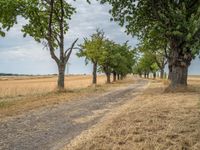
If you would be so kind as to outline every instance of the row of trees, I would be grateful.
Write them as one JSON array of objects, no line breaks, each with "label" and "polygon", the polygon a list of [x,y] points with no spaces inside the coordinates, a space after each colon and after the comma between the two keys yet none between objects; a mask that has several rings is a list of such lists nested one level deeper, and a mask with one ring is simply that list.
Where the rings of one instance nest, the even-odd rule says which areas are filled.
[{"label": "row of trees", "polygon": [[164,48],[164,46],[163,45],[163,49],[159,49],[159,50],[156,48],[160,48],[158,44],[159,43],[154,43],[154,45],[149,45],[145,43],[139,43],[139,45],[137,49],[142,56],[139,58],[134,68],[134,73],[136,73],[140,75],[141,77],[142,73],[145,77],[149,77],[149,73],[153,73],[155,79],[156,75],[156,72],[160,72],[160,78],[163,79],[164,77],[164,70],[167,63],[167,59],[163,50]]},{"label": "row of trees", "polygon": [[114,42],[106,38],[103,31],[97,30],[89,39],[87,38],[84,39],[84,43],[80,46],[80,52],[76,54],[80,57],[85,57],[86,64],[90,61],[93,65],[93,79],[92,83],[95,84],[97,83],[97,71],[104,72],[106,75],[107,79],[107,83],[111,82],[110,78],[112,73],[113,75],[113,81],[116,81],[117,78],[121,78],[121,79],[127,75],[127,74],[132,73],[132,68],[134,64],[135,60],[135,54],[134,50],[132,50],[130,46],[128,46],[127,42],[123,44],[117,44]]},{"label": "row of trees", "polygon": [[117,44],[104,37],[104,33],[102,31],[98,31],[89,39],[85,39],[83,44],[78,47],[74,47],[78,39],[73,42],[69,48],[65,48],[65,35],[69,28],[68,23],[72,15],[76,12],[74,7],[71,6],[67,1],[63,0],[0,0],[0,36],[5,37],[5,30],[9,31],[8,30],[16,24],[18,23],[18,16],[25,19],[26,21],[25,25],[23,25],[21,30],[24,34],[24,37],[29,36],[33,37],[36,41],[41,43],[49,50],[51,58],[55,61],[58,67],[58,89],[63,90],[64,86],[65,69],[73,49],[81,49],[80,53],[77,54],[78,56],[86,58],[86,61],[91,61],[93,64],[93,83],[96,84],[97,80],[96,76],[97,72],[97,67],[99,71],[105,72],[107,79],[107,83],[110,83],[110,77],[112,72],[113,74],[114,81],[116,80],[116,76],[120,76],[123,77],[127,74],[131,72],[133,61],[134,55],[127,43],[123,44],[124,45]]},{"label": "row of trees", "polygon": [[142,47],[148,47],[151,52],[155,52],[157,54],[161,53],[167,60],[169,71],[169,78],[171,81],[169,88],[173,90],[180,86],[185,87],[187,86],[188,67],[190,66],[192,60],[199,55],[200,51],[200,1],[198,0],[133,0],[120,1],[114,0],[99,0],[103,3],[109,3],[112,7],[110,11],[113,17],[113,20],[118,22],[120,25],[125,27],[127,33],[138,37],[141,43]]},{"label": "row of trees", "polygon": [[[150,56],[154,57],[155,62],[160,70],[163,77],[163,69],[167,59],[169,71],[169,78],[171,81],[170,88],[174,89],[180,86],[187,86],[188,67],[190,66],[192,59],[199,55],[200,51],[200,0],[194,0],[129,0],[124,1],[112,0],[98,0],[103,4],[108,3],[112,6],[110,12],[113,16],[113,20],[118,22],[120,25],[125,27],[127,34],[131,34],[133,36],[137,36],[140,41],[139,47],[138,49],[144,53],[144,59],[146,61],[145,57],[150,60],[151,60]],[[74,13],[75,13],[75,9],[68,2],[64,0],[0,0],[0,36],[5,36],[4,30],[9,30],[13,25],[17,23],[17,17],[20,16],[26,19],[27,23],[22,28],[24,36],[28,35],[33,37],[37,42],[43,42],[50,52],[51,57],[54,59],[58,67],[59,74],[58,79],[58,87],[62,89],[64,86],[64,78],[65,66],[78,39],[73,42],[69,48],[65,48],[64,39],[64,34],[69,30],[68,23]],[[79,54],[84,56],[94,64],[94,77],[96,71],[95,71],[97,64],[106,74],[109,80],[110,73],[123,75],[124,72],[129,72],[125,60],[124,49],[129,49],[126,43],[120,46],[107,39],[104,39],[103,50],[97,51],[101,54],[96,56],[99,61],[95,60],[87,54]],[[90,44],[93,39],[85,39],[85,43],[82,45],[83,51],[89,47],[94,47]],[[157,67],[149,62],[151,67],[145,70],[146,73],[153,68]],[[97,39],[96,48],[101,48],[97,44],[102,41]],[[55,53],[57,49],[60,54]],[[117,64],[119,61],[124,63]],[[130,67],[133,62],[130,61]],[[124,52],[119,52],[120,50]]]}]

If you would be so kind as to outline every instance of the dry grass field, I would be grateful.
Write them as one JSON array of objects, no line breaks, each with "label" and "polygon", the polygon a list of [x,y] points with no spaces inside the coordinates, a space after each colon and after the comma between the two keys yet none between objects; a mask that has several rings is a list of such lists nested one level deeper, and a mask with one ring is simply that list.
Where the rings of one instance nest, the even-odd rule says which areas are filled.
[{"label": "dry grass field", "polygon": [[[112,112],[108,114],[96,125],[90,129],[84,132],[73,140],[65,149],[78,150],[95,150],[99,149],[108,150],[144,150],[161,150],[165,149],[174,150],[200,150],[200,76],[190,76],[188,90],[180,92],[170,93],[166,93],[165,89],[167,85],[167,81],[157,80],[150,80],[148,88],[132,101],[116,108]],[[66,91],[61,93],[56,91],[56,77],[22,77],[0,78],[0,119],[5,117],[14,115],[45,106],[46,107],[55,105],[60,103],[85,97],[94,96],[101,93],[120,86],[125,86],[131,80],[127,79],[125,81],[107,85],[105,84],[105,76],[99,76],[98,81],[99,85],[95,88],[91,86],[91,76],[72,76],[66,77]]]},{"label": "dry grass field", "polygon": [[[24,76],[26,77],[1,77],[0,80],[0,97],[1,99],[4,98],[22,96],[33,95],[40,94],[44,94],[50,92],[55,91],[57,83],[57,78],[56,76],[52,76],[48,77],[49,76],[43,77],[36,76],[34,77],[28,77]],[[79,75],[75,76],[67,76],[65,79],[65,85],[66,89],[71,90],[83,88],[87,87],[91,85],[91,80],[92,80],[91,76],[87,75],[83,76]],[[98,79],[98,84],[102,84],[105,83],[105,76],[99,76]]]},{"label": "dry grass field", "polygon": [[168,93],[164,92],[166,87],[166,81],[164,85],[162,81],[151,81],[147,89],[136,99],[123,106],[117,108],[111,113],[107,115],[107,117],[103,118],[100,123],[96,125],[91,129],[83,133],[72,141],[65,149],[66,150],[114,150],[200,150],[200,77],[195,77],[193,76],[189,78],[189,90],[187,91],[172,93]]},{"label": "dry grass field", "polygon": [[70,76],[66,77],[65,82],[66,91],[60,92],[56,91],[56,87],[57,77],[47,77],[49,76],[43,77],[14,77],[0,78],[0,119],[7,116],[11,116],[15,115],[34,109],[42,107],[53,106],[53,105],[72,100],[77,100],[80,98],[91,96],[95,96],[95,94],[99,94],[106,91],[113,89],[113,88],[126,85],[126,82],[130,82],[128,78],[126,81],[120,82],[120,81],[114,84],[109,84],[111,85],[104,84],[106,81],[106,77],[102,75],[98,77],[98,85],[94,88],[91,84],[92,76],[84,76],[79,75],[75,76]]}]

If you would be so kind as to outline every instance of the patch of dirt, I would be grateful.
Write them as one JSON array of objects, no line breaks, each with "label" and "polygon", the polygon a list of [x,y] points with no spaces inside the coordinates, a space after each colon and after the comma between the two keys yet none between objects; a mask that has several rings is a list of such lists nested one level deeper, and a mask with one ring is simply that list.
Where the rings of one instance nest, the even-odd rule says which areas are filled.
[{"label": "patch of dirt", "polygon": [[[68,150],[95,150],[99,149],[104,150],[134,150],[132,149],[141,150],[161,150],[165,149],[176,150],[200,150],[200,91],[193,92],[175,93],[164,93],[165,85],[161,82],[156,81],[152,81],[148,89],[140,96],[133,101],[129,101],[121,107],[114,110],[104,118],[101,121],[101,122],[88,130],[84,132],[73,140],[63,149]],[[198,88],[200,84],[197,85],[193,84],[191,85]],[[190,84],[194,81],[190,82]]]}]

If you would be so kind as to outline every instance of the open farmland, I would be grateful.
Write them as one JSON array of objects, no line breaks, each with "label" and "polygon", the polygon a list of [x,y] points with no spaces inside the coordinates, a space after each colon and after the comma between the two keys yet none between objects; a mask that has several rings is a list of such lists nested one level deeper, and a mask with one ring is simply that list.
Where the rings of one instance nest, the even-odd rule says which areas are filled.
[{"label": "open farmland", "polygon": [[[0,98],[5,98],[12,97],[23,96],[32,95],[43,94],[57,90],[56,89],[57,81],[57,77],[55,76],[49,76],[51,77],[46,76],[42,77],[43,76],[33,76],[31,77],[27,76],[19,77],[21,76],[17,77],[1,77],[0,80]],[[85,88],[91,85],[91,83],[92,77],[88,75],[83,76],[79,75],[74,75],[76,76],[66,76],[65,79],[65,86],[67,90],[72,90],[76,89]],[[104,75],[98,77],[98,84],[104,84],[106,79]]]},{"label": "open farmland", "polygon": [[72,100],[76,100],[81,97],[86,97],[90,95],[93,95],[104,92],[111,88],[121,86],[120,82],[117,84],[105,85],[106,76],[98,76],[98,84],[95,88],[91,86],[91,82],[92,76],[85,76],[77,75],[75,76],[66,76],[65,81],[66,90],[62,92],[57,91],[56,88],[57,77],[52,77],[46,76],[42,77],[40,76],[26,77],[28,76],[22,77],[2,77],[0,81],[0,117],[12,116],[18,114],[37,108],[50,106],[64,102]]},{"label": "open farmland", "polygon": [[93,0],[0,0],[0,150],[200,150],[200,0]]}]

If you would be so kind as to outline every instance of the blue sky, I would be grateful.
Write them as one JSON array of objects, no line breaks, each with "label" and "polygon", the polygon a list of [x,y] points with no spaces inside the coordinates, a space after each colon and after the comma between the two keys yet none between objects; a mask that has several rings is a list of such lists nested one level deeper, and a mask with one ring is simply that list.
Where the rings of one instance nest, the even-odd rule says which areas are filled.
[{"label": "blue sky", "polygon": [[[30,37],[23,38],[23,35],[20,31],[22,26],[26,21],[20,18],[18,20],[19,24],[14,26],[11,30],[7,33],[5,38],[0,38],[0,73],[11,73],[34,74],[48,74],[57,73],[57,67],[55,63],[51,58],[49,53],[44,47],[41,43],[37,43]],[[110,22],[110,14],[108,13],[109,7],[105,5],[101,5],[97,2],[93,1],[91,5],[87,4],[85,1],[79,0],[76,1],[70,0],[72,5],[76,7],[77,13],[72,16],[72,19],[69,23],[70,28],[68,32],[65,37],[65,47],[68,48],[74,39],[79,38],[79,43],[81,43],[84,37],[88,37],[95,32],[96,28],[100,28],[103,29],[107,37],[117,42],[122,43],[128,40],[130,45],[135,46],[138,40],[126,35],[123,28],[122,28],[114,22]],[[83,58],[79,58],[75,55],[76,51],[74,51],[70,59],[69,73],[78,74],[87,73],[91,73],[93,67],[90,65],[85,66],[84,60]],[[200,74],[200,59],[196,59],[192,64],[189,70],[190,74]]]}]

